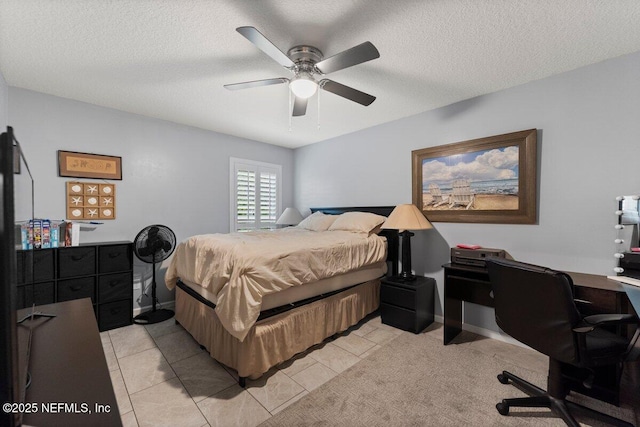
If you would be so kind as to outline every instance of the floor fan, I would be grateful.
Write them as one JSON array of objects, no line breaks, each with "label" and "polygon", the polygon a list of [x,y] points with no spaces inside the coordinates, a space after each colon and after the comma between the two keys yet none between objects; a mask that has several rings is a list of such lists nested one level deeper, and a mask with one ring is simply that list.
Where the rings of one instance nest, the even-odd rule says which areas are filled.
[{"label": "floor fan", "polygon": [[152,310],[140,314],[134,317],[134,323],[141,324],[152,324],[161,322],[174,316],[174,312],[170,310],[156,308],[156,263],[164,261],[171,255],[175,248],[176,240],[174,232],[169,228],[163,225],[150,225],[141,230],[134,240],[134,252],[141,261],[152,264]]}]

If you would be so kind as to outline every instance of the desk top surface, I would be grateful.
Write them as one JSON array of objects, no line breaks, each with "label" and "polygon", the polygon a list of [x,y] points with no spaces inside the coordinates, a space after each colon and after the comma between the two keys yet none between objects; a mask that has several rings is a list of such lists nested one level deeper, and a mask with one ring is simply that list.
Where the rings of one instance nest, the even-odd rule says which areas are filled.
[{"label": "desk top surface", "polygon": [[565,272],[570,275],[575,285],[580,286],[606,290],[617,292],[625,292],[624,287],[617,281],[609,279],[603,275],[599,275],[575,272]]},{"label": "desk top surface", "polygon": [[[573,281],[576,286],[591,288],[623,293],[625,292],[624,287],[619,282],[609,279],[605,276],[578,272],[565,272],[570,275]],[[482,267],[470,266],[449,263],[443,265],[444,268],[455,269],[488,274],[486,269]]]},{"label": "desk top surface", "polygon": [[[26,393],[26,402],[36,403],[39,407],[38,413],[25,414],[23,422],[29,425],[61,425],[122,426],[121,421],[92,305],[90,299],[86,298],[35,307],[36,311],[57,315],[49,319],[43,318],[26,321],[18,328],[24,330],[32,327],[32,339],[29,369],[31,376],[31,384]],[[44,413],[42,405],[50,403],[72,404],[66,407],[53,405],[50,409],[55,413]],[[96,413],[96,404],[108,406],[110,412]],[[18,311],[18,318],[30,312],[31,308]],[[87,405],[91,413],[77,413],[83,411],[82,403]]]}]

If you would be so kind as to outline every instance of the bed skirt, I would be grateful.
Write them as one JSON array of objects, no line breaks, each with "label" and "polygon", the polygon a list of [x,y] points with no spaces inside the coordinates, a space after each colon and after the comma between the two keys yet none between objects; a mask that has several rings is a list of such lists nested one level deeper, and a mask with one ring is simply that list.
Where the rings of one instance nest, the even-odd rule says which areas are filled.
[{"label": "bed skirt", "polygon": [[257,322],[242,342],[228,333],[221,324],[213,308],[205,305],[189,295],[180,288],[176,288],[176,320],[193,336],[196,341],[206,348],[214,359],[227,366],[237,370],[239,377],[258,378],[274,366],[291,358],[295,355],[354,325],[378,308],[380,280],[376,279],[359,285],[323,299],[293,309]]}]

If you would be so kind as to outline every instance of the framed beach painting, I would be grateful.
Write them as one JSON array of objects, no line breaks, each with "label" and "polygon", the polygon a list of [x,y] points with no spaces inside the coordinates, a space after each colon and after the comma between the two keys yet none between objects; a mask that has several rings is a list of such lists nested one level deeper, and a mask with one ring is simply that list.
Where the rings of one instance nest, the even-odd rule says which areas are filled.
[{"label": "framed beach painting", "polygon": [[432,222],[508,223],[533,224],[537,222],[537,134],[536,129],[522,131],[417,150],[412,151],[413,202]]}]

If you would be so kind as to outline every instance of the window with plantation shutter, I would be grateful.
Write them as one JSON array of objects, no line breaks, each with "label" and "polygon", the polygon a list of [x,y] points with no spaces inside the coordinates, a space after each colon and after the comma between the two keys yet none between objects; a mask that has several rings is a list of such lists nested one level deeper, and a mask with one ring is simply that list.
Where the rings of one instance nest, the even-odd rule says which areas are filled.
[{"label": "window with plantation shutter", "polygon": [[244,231],[275,228],[275,224],[280,207],[281,166],[277,165],[235,158],[231,158],[230,165],[231,177],[231,231]]}]

